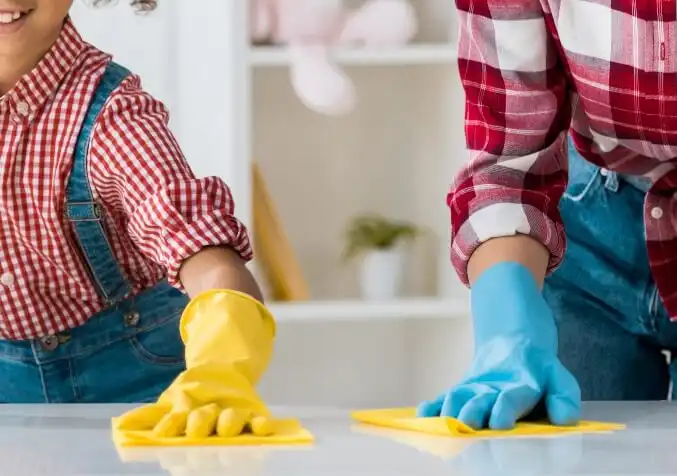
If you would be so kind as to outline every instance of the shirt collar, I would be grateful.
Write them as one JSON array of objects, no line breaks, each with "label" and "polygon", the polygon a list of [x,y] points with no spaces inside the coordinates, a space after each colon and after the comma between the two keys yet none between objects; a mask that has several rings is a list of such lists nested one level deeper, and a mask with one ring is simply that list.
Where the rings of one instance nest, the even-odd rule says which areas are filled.
[{"label": "shirt collar", "polygon": [[21,78],[15,86],[6,96],[7,101],[14,112],[27,117],[31,117],[45,103],[54,96],[66,75],[73,67],[86,45],[74,26],[69,16],[65,22],[57,39],[49,50],[32,70]]}]

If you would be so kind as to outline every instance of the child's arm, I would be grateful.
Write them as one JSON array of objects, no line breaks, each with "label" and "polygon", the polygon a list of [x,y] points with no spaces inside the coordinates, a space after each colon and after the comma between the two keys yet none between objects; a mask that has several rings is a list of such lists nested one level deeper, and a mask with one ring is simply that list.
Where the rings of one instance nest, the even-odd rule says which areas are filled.
[{"label": "child's arm", "polygon": [[[231,289],[246,293],[257,299],[262,300],[260,289],[245,264],[253,256],[247,229],[235,216],[235,205],[229,188],[219,177],[196,178],[168,126],[168,113],[163,104],[143,91],[137,76],[126,80],[111,97],[98,120],[93,133],[90,151],[89,171],[95,192],[100,200],[122,217],[129,240],[148,258],[167,269],[170,283],[184,290],[192,297],[211,289]],[[208,160],[227,160],[227,157],[212,157]],[[194,119],[208,121],[209,116]]]},{"label": "child's arm", "polygon": [[201,251],[184,261],[179,273],[181,283],[189,295],[193,297],[205,291],[216,289],[229,289],[241,291],[263,302],[263,297],[259,287],[250,271],[246,267],[245,262],[237,252],[227,247],[211,247]]}]

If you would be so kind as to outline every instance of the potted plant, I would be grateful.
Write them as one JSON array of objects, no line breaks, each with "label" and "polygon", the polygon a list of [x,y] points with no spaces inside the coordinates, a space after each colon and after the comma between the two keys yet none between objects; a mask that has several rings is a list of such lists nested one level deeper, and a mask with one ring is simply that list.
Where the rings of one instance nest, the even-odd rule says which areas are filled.
[{"label": "potted plant", "polygon": [[352,259],[360,255],[362,256],[360,282],[363,298],[371,300],[383,300],[392,299],[398,294],[402,278],[403,258],[403,249],[400,245],[405,242],[410,242],[418,235],[419,231],[413,224],[393,220],[377,215],[359,216],[352,220],[348,227],[346,235],[346,245],[344,251],[344,259]]}]

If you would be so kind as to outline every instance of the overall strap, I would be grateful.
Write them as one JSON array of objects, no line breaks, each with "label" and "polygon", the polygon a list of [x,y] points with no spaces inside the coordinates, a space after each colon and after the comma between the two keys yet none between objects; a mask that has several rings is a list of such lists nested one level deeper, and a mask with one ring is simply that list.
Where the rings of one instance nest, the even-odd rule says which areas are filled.
[{"label": "overall strap", "polygon": [[73,228],[84,259],[100,295],[108,305],[116,304],[129,295],[131,287],[117,262],[104,228],[103,208],[94,199],[88,173],[88,155],[92,132],[102,109],[110,95],[131,72],[114,62],[110,61],[93,95],[78,136],[74,153],[71,173],[67,184],[66,195],[66,215]]}]

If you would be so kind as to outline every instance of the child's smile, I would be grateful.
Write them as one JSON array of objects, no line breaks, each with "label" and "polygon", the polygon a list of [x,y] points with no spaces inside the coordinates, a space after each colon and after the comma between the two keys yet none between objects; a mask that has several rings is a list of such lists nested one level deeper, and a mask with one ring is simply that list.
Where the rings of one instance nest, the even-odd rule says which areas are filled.
[{"label": "child's smile", "polygon": [[0,0],[0,41],[5,44],[1,46],[8,54],[10,46],[7,42],[15,43],[10,47],[17,48],[17,41],[23,43],[22,49],[31,49],[49,38],[50,44],[58,32],[64,19],[67,15],[73,0]]},{"label": "child's smile", "polygon": [[11,89],[18,79],[32,69],[40,58],[47,52],[59,34],[72,4],[73,0],[0,0],[0,95]]},{"label": "child's smile", "polygon": [[25,23],[28,16],[32,11],[32,9],[2,9],[0,12],[0,34],[14,33],[20,29]]}]

